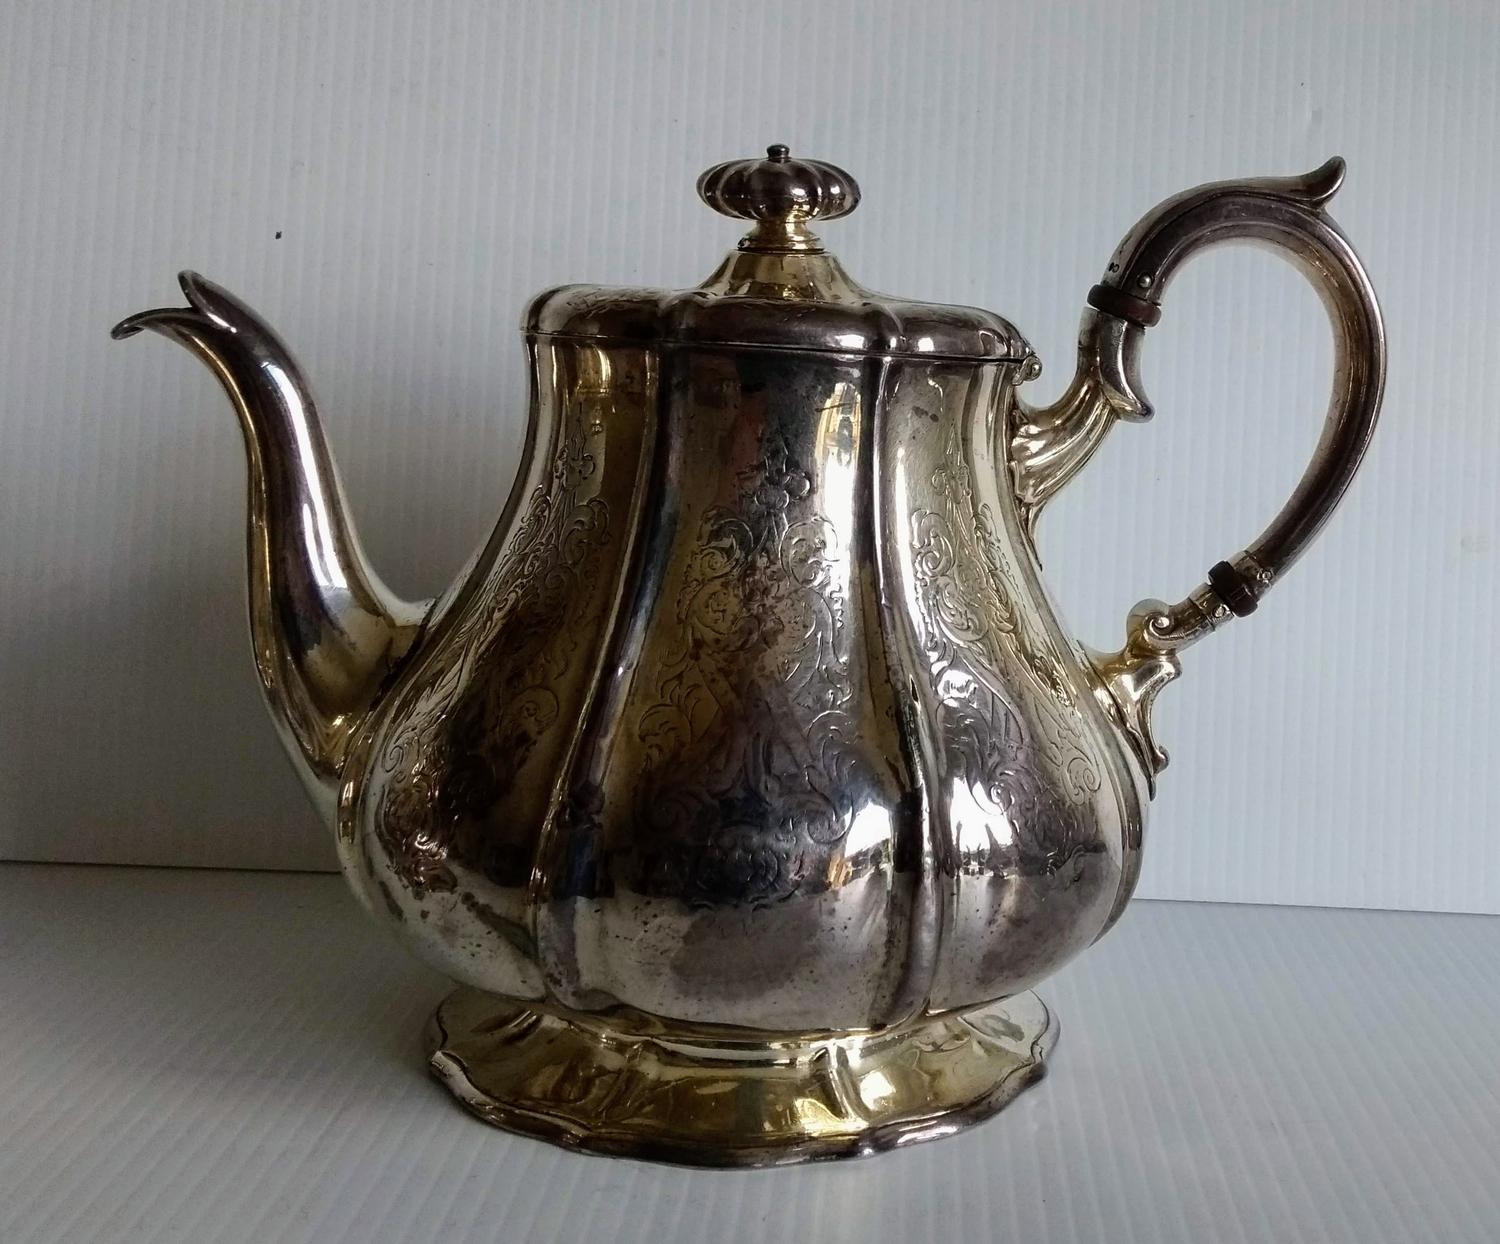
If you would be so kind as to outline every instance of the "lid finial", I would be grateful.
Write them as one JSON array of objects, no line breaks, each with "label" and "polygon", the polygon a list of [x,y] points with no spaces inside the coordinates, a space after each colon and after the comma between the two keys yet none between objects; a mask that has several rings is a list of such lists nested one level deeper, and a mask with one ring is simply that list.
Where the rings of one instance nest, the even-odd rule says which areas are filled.
[{"label": "lid finial", "polygon": [[846,171],[825,162],[792,158],[787,144],[772,144],[766,148],[766,158],[729,161],[709,169],[698,180],[697,191],[705,203],[727,217],[756,220],[757,224],[739,245],[742,250],[772,252],[821,252],[822,244],[807,226],[809,221],[835,219],[851,213],[861,200],[858,185]]}]

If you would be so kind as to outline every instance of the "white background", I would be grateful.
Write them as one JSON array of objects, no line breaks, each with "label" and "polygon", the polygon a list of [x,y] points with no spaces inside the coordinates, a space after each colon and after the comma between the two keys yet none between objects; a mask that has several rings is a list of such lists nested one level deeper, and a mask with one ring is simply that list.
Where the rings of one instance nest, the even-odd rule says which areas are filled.
[{"label": "white background", "polygon": [[[561,281],[687,285],[702,279],[738,234],[692,194],[700,169],[778,141],[849,168],[864,186],[864,205],[824,235],[865,285],[917,297],[990,306],[1016,320],[1049,365],[1032,398],[1049,398],[1065,383],[1081,299],[1126,227],[1161,197],[1209,178],[1302,172],[1338,152],[1351,170],[1333,211],[1365,256],[1386,310],[1392,354],[1385,416],[1367,465],[1327,534],[1255,616],[1194,649],[1158,708],[1159,734],[1174,756],[1154,809],[1142,894],[1180,898],[1500,911],[1500,838],[1490,800],[1500,713],[1495,640],[1500,518],[1496,308],[1500,20],[1491,4],[1025,4],[843,0],[574,4],[4,0],[0,29],[0,857],[314,868],[334,863],[258,703],[243,622],[243,458],[232,413],[202,366],[158,339],[110,343],[106,330],[122,314],[178,299],[174,271],[190,265],[241,294],[279,325],[311,372],[366,544],[388,582],[413,598],[438,591],[493,521],[510,483],[523,431],[523,364],[515,322],[530,293]],[[1045,517],[1040,545],[1057,598],[1086,642],[1114,647],[1128,606],[1143,594],[1174,598],[1256,533],[1290,489],[1316,439],[1326,396],[1330,338],[1316,296],[1270,255],[1232,251],[1199,260],[1176,280],[1144,365],[1157,422],[1121,429]]]}]

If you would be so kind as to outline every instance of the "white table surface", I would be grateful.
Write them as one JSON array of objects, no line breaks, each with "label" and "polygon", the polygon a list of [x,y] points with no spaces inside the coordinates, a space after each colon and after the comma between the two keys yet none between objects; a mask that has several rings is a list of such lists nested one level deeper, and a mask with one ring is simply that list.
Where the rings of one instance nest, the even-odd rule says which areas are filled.
[{"label": "white table surface", "polygon": [[1494,1241],[1500,1238],[1500,917],[1138,902],[1115,932],[1041,989],[1063,1021],[1051,1075],[993,1120],[960,1136],[869,1159],[773,1171],[704,1172],[572,1154],[480,1125],[427,1076],[420,1049],[421,1024],[447,987],[365,919],[335,876],[0,864],[0,1240],[13,1244],[53,1241],[579,1241],[1140,1241]]}]

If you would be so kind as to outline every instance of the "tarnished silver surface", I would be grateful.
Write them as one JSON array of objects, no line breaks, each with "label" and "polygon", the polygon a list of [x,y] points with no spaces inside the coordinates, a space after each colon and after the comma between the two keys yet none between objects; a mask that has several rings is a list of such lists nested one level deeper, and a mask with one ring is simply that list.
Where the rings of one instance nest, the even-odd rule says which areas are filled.
[{"label": "tarnished silver surface", "polygon": [[[1162,760],[1148,728],[1151,697],[1177,671],[1175,649],[1254,601],[1328,516],[1370,435],[1384,368],[1379,315],[1359,262],[1322,210],[1338,174],[1206,187],[1163,204],[1126,238],[1084,319],[1078,379],[1052,407],[1029,408],[1015,392],[1039,367],[1015,327],[989,312],[888,299],[858,287],[806,226],[853,211],[859,190],[843,171],[772,148],[766,160],[719,165],[699,182],[706,201],[757,225],[702,287],[678,292],[566,286],[535,299],[524,320],[533,376],[527,458],[495,532],[455,587],[426,607],[395,603],[362,563],[300,373],[270,329],[222,289],[185,275],[190,307],[133,316],[116,333],[151,327],[183,341],[212,366],[242,414],[251,458],[251,625],[263,684],[290,751],[333,824],[348,881],[416,952],[463,984],[459,1045],[436,1038],[433,1067],[483,1117],[587,1147],[709,1162],[771,1162],[850,1153],[946,1131],[999,1105],[1038,1072],[1050,1023],[995,1011],[1085,947],[1117,918],[1136,883],[1147,790]],[[1281,243],[1321,282],[1339,332],[1339,369],[1329,431],[1300,490],[1268,533],[1178,606],[1142,606],[1122,654],[1088,655],[1063,631],[1043,587],[1030,533],[1039,509],[1085,463],[1116,418],[1144,419],[1134,355],[1174,266],[1199,246],[1234,236]],[[465,1068],[459,1049],[484,1049],[485,1069]],[[836,1083],[819,1071],[831,1058],[848,1072]],[[496,996],[488,1024],[473,991]],[[526,1076],[505,1063],[524,1047]]]}]

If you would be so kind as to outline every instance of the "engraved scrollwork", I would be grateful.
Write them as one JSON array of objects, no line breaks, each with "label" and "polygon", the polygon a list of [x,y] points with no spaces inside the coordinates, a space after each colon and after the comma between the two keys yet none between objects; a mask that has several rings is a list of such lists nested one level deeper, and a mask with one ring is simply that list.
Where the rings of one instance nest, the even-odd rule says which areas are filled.
[{"label": "engraved scrollwork", "polygon": [[[508,787],[539,739],[559,720],[560,708],[553,686],[576,660],[580,627],[562,624],[570,613],[598,597],[588,592],[610,534],[610,516],[597,477],[605,423],[586,409],[563,414],[571,423],[558,445],[548,479],[535,487],[504,551],[479,594],[467,607],[427,674],[426,684],[387,743],[381,763],[386,783],[375,816],[375,832],[397,875],[416,893],[453,890],[457,883],[447,858],[461,822],[491,806]],[[472,674],[503,629],[508,676],[477,685]]]},{"label": "engraved scrollwork", "polygon": [[[1019,616],[1016,633],[1018,653],[1033,680],[1049,699],[1039,708],[1040,747],[1044,755],[1061,771],[1068,783],[1071,798],[1086,800],[1100,790],[1100,777],[1086,748],[1080,725],[1080,714],[1061,658],[1048,637],[1039,628],[1027,625],[1023,616]],[[1013,599],[1022,592],[992,509],[986,502],[977,509],[979,546],[993,571]]]},{"label": "engraved scrollwork", "polygon": [[853,815],[854,760],[846,605],[833,568],[841,551],[838,533],[826,516],[808,510],[814,479],[793,460],[785,441],[777,437],[742,475],[738,503],[706,511],[677,596],[675,616],[682,639],[656,670],[654,699],[639,718],[637,732],[651,776],[643,783],[637,812],[645,830],[640,882],[648,891],[673,893],[694,904],[712,904],[728,896],[763,904],[815,883],[813,860],[844,837]]},{"label": "engraved scrollwork", "polygon": [[[1015,602],[1021,596],[998,526],[988,505],[978,505],[957,429],[949,429],[942,459],[930,478],[940,507],[911,513],[911,557],[918,598],[921,643],[931,663],[937,697],[938,728],[948,768],[982,805],[1007,816],[1025,853],[1050,857],[1079,830],[1079,806],[1099,790],[1100,778],[1088,753],[1061,661],[1042,638],[1033,633]],[[1028,712],[1018,711],[1006,670],[1024,671],[1040,693],[1027,698]],[[1064,778],[1065,791],[1057,791],[1045,775],[1048,770]],[[1053,842],[1041,842],[1043,826]]]}]

